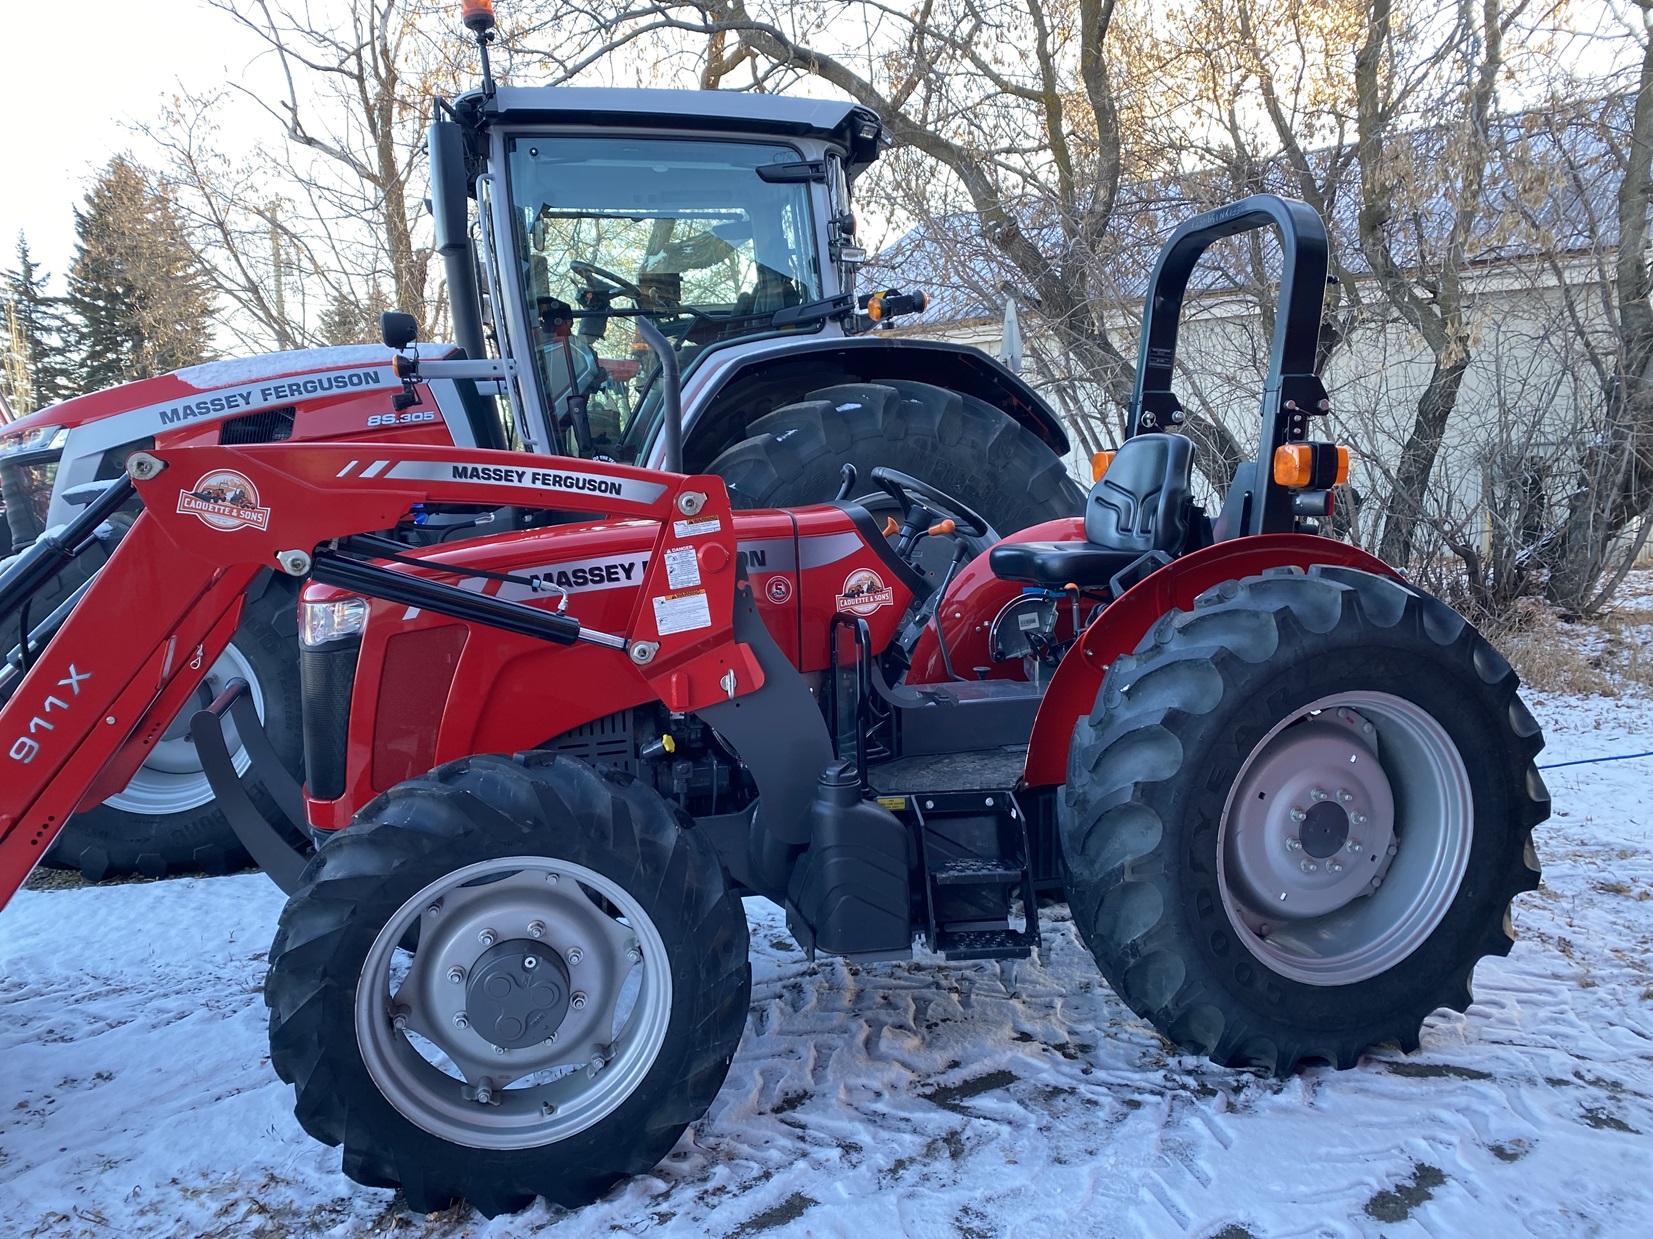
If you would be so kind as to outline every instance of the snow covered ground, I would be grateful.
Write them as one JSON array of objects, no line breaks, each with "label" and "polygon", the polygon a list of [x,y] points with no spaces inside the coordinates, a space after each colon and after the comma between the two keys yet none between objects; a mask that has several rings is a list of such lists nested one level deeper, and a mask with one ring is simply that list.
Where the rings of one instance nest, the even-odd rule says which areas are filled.
[{"label": "snow covered ground", "polygon": [[[755,986],[747,1033],[721,1096],[660,1167],[577,1213],[544,1207],[488,1222],[466,1209],[428,1217],[406,1213],[391,1192],[357,1188],[338,1172],[338,1153],[305,1137],[265,1056],[262,963],[282,897],[259,875],[20,894],[0,919],[0,1236],[585,1235],[855,1236],[1195,1236],[1199,1239],[1300,1236],[1645,1236],[1653,1232],[1653,758],[1549,770],[1557,814],[1539,832],[1545,884],[1514,907],[1519,940],[1510,958],[1482,963],[1470,1011],[1431,1018],[1419,1054],[1377,1053],[1351,1072],[1316,1070],[1279,1082],[1176,1055],[1103,986],[1061,908],[1049,918],[1041,956],[1015,965],[810,965],[792,946],[774,909],[752,902]],[[1653,704],[1646,699],[1528,695],[1551,742],[1541,761],[1555,763],[1653,749]]]}]

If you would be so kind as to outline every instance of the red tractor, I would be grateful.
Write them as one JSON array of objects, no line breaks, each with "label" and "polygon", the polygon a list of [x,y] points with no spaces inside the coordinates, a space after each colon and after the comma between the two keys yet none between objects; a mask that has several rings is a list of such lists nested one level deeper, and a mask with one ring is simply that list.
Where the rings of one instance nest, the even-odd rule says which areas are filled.
[{"label": "red tractor", "polygon": [[[914,568],[923,546],[968,546],[988,525],[966,502],[896,471],[872,472],[901,515],[889,531],[856,502],[737,512],[717,475],[441,446],[288,444],[136,452],[119,482],[0,577],[3,623],[134,494],[142,509],[79,608],[24,643],[30,670],[0,716],[0,896],[15,891],[70,814],[124,781],[236,631],[248,587],[269,567],[305,584],[300,598],[306,781],[270,784],[321,844],[306,862],[241,798],[221,726],[233,719],[255,764],[272,760],[240,681],[194,712],[190,726],[233,823],[290,896],[269,956],[271,1059],[310,1134],[344,1148],[344,1171],[428,1211],[463,1196],[490,1215],[543,1196],[573,1206],[656,1164],[717,1094],[744,1030],[750,982],[742,895],[775,900],[803,949],[870,961],[910,956],[915,938],[950,959],[1012,959],[1038,948],[1040,896],[1065,893],[1080,932],[1116,993],[1180,1047],[1283,1074],[1308,1061],[1348,1067],[1378,1042],[1413,1049],[1432,1010],[1467,1007],[1476,961],[1508,950],[1510,900],[1538,882],[1530,833],[1549,808],[1533,759],[1543,742],[1507,663],[1468,623],[1367,554],[1311,531],[1347,458],[1308,433],[1327,397],[1311,366],[1326,269],[1324,231],[1308,207],[1260,196],[1188,221],[1167,243],[1148,299],[1130,436],[1088,496],[1085,513],[949,555],[939,579]],[[1215,239],[1274,224],[1286,257],[1258,450],[1211,521],[1190,496],[1190,452],[1170,384],[1183,296],[1195,259]],[[458,507],[554,509],[578,519],[416,551],[374,536],[408,515]]]}]

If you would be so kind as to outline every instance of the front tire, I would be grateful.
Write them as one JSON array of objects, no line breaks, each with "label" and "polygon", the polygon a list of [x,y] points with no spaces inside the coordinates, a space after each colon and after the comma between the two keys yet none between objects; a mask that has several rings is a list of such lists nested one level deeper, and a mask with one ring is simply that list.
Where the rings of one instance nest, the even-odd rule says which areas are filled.
[{"label": "front tire", "polygon": [[743,1031],[750,990],[745,914],[710,846],[652,790],[562,756],[470,757],[403,784],[366,806],[353,826],[323,847],[282,915],[266,986],[273,1066],[295,1089],[297,1119],[313,1137],[343,1147],[343,1171],[364,1185],[400,1187],[414,1209],[431,1212],[463,1196],[487,1216],[523,1208],[538,1194],[567,1207],[588,1203],[621,1178],[651,1169],[719,1090]]},{"label": "front tire", "polygon": [[1349,569],[1318,567],[1306,575],[1284,569],[1219,587],[1161,619],[1137,649],[1109,668],[1094,712],[1077,723],[1058,814],[1069,898],[1080,932],[1115,992],[1173,1042],[1223,1065],[1256,1065],[1283,1076],[1309,1060],[1351,1068],[1368,1046],[1390,1042],[1415,1050],[1422,1021],[1438,1007],[1467,1008],[1476,961],[1510,950],[1510,900],[1539,882],[1530,831],[1549,814],[1549,797],[1532,761],[1543,743],[1508,664],[1471,626],[1443,603],[1395,581]]}]

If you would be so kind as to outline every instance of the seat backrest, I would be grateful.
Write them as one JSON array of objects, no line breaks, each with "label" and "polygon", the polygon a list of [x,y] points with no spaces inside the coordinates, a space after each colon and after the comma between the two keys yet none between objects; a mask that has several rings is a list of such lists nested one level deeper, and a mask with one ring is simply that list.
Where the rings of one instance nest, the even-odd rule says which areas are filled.
[{"label": "seat backrest", "polygon": [[1180,435],[1147,432],[1125,440],[1102,478],[1090,489],[1085,508],[1085,532],[1088,542],[1106,548],[1143,554],[1155,550],[1174,555],[1181,550],[1187,534],[1192,458],[1191,441]]}]

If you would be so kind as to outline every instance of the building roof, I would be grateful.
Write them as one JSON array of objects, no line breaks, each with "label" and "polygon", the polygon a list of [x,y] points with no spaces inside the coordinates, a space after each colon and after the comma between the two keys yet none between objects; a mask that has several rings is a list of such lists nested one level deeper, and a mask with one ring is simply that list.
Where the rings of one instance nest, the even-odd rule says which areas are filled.
[{"label": "building roof", "polygon": [[[1495,180],[1473,225],[1466,255],[1472,265],[1617,248],[1618,157],[1608,135],[1630,128],[1629,98],[1616,95],[1563,118],[1547,112],[1528,112],[1498,119],[1494,144],[1509,155],[1510,173]],[[1142,301],[1161,244],[1180,221],[1254,191],[1295,196],[1295,182],[1281,159],[1265,165],[1253,183],[1243,189],[1213,173],[1123,185],[1108,230],[1109,255],[1078,252],[1043,204],[1030,203],[1017,222],[1059,273],[1080,264],[1113,285],[1120,306]],[[973,212],[944,215],[913,229],[878,253],[867,268],[869,282],[926,290],[932,300],[924,321],[933,325],[996,317],[1026,279],[983,235]],[[1336,258],[1357,277],[1371,272],[1356,238],[1361,173],[1350,146],[1309,152],[1318,172],[1342,161],[1338,190],[1326,220]],[[1452,228],[1452,206],[1443,193],[1420,201],[1408,213],[1407,226],[1391,229],[1391,242],[1402,267],[1413,268],[1437,254]],[[1191,289],[1217,294],[1243,287],[1241,252],[1231,240],[1213,248],[1191,279]],[[1449,134],[1443,126],[1410,134],[1414,168],[1441,160]]]}]

